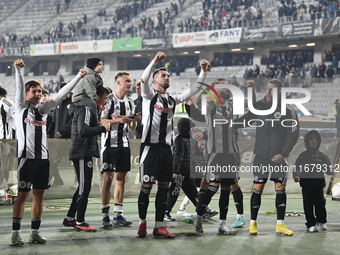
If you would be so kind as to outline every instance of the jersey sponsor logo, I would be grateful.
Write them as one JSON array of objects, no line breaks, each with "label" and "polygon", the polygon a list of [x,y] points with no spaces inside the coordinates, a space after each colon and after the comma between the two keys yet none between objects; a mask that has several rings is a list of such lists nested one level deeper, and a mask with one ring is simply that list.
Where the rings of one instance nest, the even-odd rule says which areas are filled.
[{"label": "jersey sponsor logo", "polygon": [[113,114],[111,116],[113,119],[122,118],[126,116],[121,116],[114,114]]},{"label": "jersey sponsor logo", "polygon": [[36,126],[44,126],[46,125],[46,121],[37,121],[31,120],[27,118],[26,118],[24,122],[27,124],[28,124]]},{"label": "jersey sponsor logo", "polygon": [[157,104],[155,104],[154,108],[155,108],[160,111],[167,113],[168,113],[172,111],[172,109],[166,108],[164,108],[160,106]]}]

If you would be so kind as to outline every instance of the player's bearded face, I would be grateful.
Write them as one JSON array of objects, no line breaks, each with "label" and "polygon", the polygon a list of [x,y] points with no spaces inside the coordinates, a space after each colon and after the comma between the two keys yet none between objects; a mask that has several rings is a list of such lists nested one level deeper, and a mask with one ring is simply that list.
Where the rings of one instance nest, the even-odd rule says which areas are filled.
[{"label": "player's bearded face", "polygon": [[219,96],[224,99],[228,100],[229,99],[231,95],[230,90],[226,89],[220,89],[218,92]]},{"label": "player's bearded face", "polygon": [[161,71],[158,79],[158,83],[162,88],[167,89],[169,88],[170,84],[170,80],[169,73],[165,71]]}]

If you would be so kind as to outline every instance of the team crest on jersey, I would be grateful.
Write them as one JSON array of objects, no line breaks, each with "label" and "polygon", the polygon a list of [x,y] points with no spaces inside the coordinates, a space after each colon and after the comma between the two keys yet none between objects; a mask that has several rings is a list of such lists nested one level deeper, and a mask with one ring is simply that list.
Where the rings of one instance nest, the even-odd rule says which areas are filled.
[{"label": "team crest on jersey", "polygon": [[150,181],[150,177],[148,175],[144,175],[143,178],[144,183],[145,182],[149,182]]},{"label": "team crest on jersey", "polygon": [[20,181],[19,186],[21,188],[25,188],[26,186],[26,182],[24,181]]},{"label": "team crest on jersey", "polygon": [[108,165],[105,161],[102,166],[103,169],[107,169],[108,167]]},{"label": "team crest on jersey", "polygon": [[67,106],[67,109],[69,109],[71,105],[69,103]]},{"label": "team crest on jersey", "polygon": [[92,168],[92,162],[90,160],[87,164],[88,168]]},{"label": "team crest on jersey", "polygon": [[278,119],[281,117],[281,113],[280,112],[276,112],[275,114],[274,112],[274,117]]}]

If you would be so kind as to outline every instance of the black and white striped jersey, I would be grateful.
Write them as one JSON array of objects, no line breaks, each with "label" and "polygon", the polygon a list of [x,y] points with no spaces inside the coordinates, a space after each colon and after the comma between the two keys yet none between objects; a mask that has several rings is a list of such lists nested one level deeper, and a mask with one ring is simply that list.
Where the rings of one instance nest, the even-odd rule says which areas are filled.
[{"label": "black and white striped jersey", "polygon": [[20,67],[16,66],[16,85],[15,108],[15,122],[17,137],[17,155],[19,158],[38,159],[48,159],[47,135],[46,130],[46,126],[48,114],[75,86],[81,78],[79,74],[69,83],[65,86],[52,98],[44,102],[37,105],[34,105],[27,100],[25,96],[25,89],[24,78]]},{"label": "black and white striped jersey", "polygon": [[177,103],[183,102],[183,97],[182,93],[171,93],[163,94],[159,92],[154,89],[151,89],[149,94],[143,96],[142,111],[142,124],[143,128],[142,137],[142,143],[147,144],[166,143],[164,144],[173,145],[173,135],[174,118],[175,108]]},{"label": "black and white striped jersey", "polygon": [[[135,114],[135,106],[133,100],[125,96],[123,100],[121,100],[117,97],[115,93],[111,93],[108,98],[108,103],[106,104],[101,116],[106,119],[116,119],[131,115],[131,114]],[[119,147],[117,146],[129,147],[128,128],[128,123],[117,123],[115,124],[111,124],[110,131],[102,134],[102,148],[111,147]]]},{"label": "black and white striped jersey", "polygon": [[15,137],[15,132],[14,113],[15,115],[14,107],[14,103],[10,100],[6,98],[2,98],[0,101],[0,139],[14,139]]},{"label": "black and white striped jersey", "polygon": [[190,88],[187,89],[180,93],[169,93],[163,94],[154,89],[151,89],[148,83],[152,70],[156,64],[154,60],[152,60],[143,73],[141,80],[141,94],[143,99],[142,108],[142,124],[143,128],[142,135],[142,140],[141,142],[147,145],[160,143],[164,143],[168,145],[173,145],[174,115],[176,104],[181,103],[188,99],[197,93],[202,85],[207,74],[202,70],[198,77],[195,84]]}]

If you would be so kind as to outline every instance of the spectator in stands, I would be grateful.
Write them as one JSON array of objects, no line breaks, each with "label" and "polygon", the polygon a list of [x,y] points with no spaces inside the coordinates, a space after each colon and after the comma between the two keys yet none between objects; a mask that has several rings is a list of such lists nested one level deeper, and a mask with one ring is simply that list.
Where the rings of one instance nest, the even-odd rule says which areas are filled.
[{"label": "spectator in stands", "polygon": [[183,11],[184,7],[185,0],[179,0],[180,10]]},{"label": "spectator in stands", "polygon": [[287,7],[286,5],[285,12],[286,17],[287,15],[287,21],[291,21],[291,18],[293,14],[292,9],[292,5],[290,2]]},{"label": "spectator in stands", "polygon": [[339,63],[339,61],[336,56],[333,56],[332,64],[332,68],[333,68],[335,74],[337,74],[338,67]]},{"label": "spectator in stands", "polygon": [[71,1],[72,0],[65,0],[65,10],[66,12],[69,8],[69,5]]},{"label": "spectator in stands", "polygon": [[281,4],[278,10],[278,14],[279,22],[283,22],[283,18],[285,14],[285,7]]},{"label": "spectator in stands", "polygon": [[293,3],[291,11],[291,13],[292,11],[293,21],[297,21],[298,11],[296,7],[296,5],[297,4]]},{"label": "spectator in stands", "polygon": [[57,14],[59,15],[60,9],[60,1],[55,1],[56,9]]},{"label": "spectator in stands", "polygon": [[311,13],[311,19],[314,20],[316,19],[317,9],[314,5],[310,5],[309,8],[310,8],[309,11],[310,15]]},{"label": "spectator in stands", "polygon": [[333,69],[332,66],[333,65],[328,65],[327,71],[326,69],[327,82],[331,83],[333,82],[333,78],[334,74],[335,74]]},{"label": "spectator in stands", "polygon": [[87,15],[85,13],[83,16],[83,22],[85,26],[87,23]]}]

